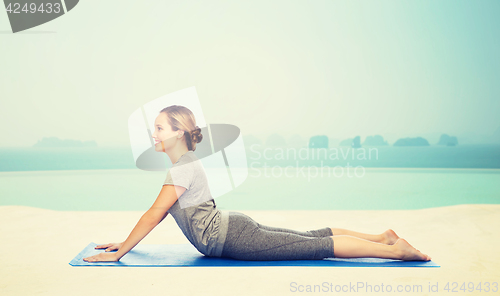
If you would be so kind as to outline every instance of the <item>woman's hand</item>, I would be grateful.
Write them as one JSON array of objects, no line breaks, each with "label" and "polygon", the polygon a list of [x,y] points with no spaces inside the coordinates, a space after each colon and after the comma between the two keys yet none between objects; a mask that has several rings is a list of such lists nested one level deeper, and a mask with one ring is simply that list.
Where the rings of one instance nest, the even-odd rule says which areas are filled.
[{"label": "woman's hand", "polygon": [[[168,215],[168,211],[170,208],[186,190],[184,187],[172,185],[164,185],[158,197],[150,209],[143,215],[126,240],[122,243],[114,243],[98,245],[94,249],[106,249],[105,252],[92,256],[82,259],[87,262],[114,262],[118,261],[133,248],[156,226]],[[115,250],[118,252],[109,252]]]},{"label": "woman's hand", "polygon": [[116,253],[107,253],[103,252],[96,255],[84,258],[83,259],[84,261],[93,263],[94,262],[114,262],[119,261],[119,260]]},{"label": "woman's hand", "polygon": [[[89,262],[115,262],[120,260],[116,254],[117,253],[101,253],[96,255],[84,258],[83,259],[84,261]],[[117,250],[124,244],[122,243],[108,243],[110,244],[106,244],[98,245],[94,248],[97,249],[105,249],[105,252],[108,252]]]},{"label": "woman's hand", "polygon": [[114,251],[119,249],[123,244],[124,243],[110,243],[106,244],[98,245],[94,248],[97,249],[105,249],[105,252]]}]

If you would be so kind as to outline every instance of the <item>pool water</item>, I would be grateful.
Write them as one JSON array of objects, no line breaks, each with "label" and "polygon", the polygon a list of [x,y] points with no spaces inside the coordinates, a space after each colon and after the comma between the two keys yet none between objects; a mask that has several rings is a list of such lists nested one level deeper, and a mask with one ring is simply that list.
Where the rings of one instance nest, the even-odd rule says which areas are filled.
[{"label": "pool water", "polygon": [[[332,172],[331,168],[317,168],[310,170],[290,167],[287,171],[267,168],[251,168],[245,182],[234,190],[215,199],[219,209],[236,210],[377,210],[418,209],[463,204],[500,204],[500,169],[445,169],[393,168],[364,168],[364,172]],[[161,188],[167,172],[148,172],[135,169],[107,170],[76,170],[0,172],[0,205],[21,205],[55,210],[74,211],[138,211],[147,210],[155,200]]]}]

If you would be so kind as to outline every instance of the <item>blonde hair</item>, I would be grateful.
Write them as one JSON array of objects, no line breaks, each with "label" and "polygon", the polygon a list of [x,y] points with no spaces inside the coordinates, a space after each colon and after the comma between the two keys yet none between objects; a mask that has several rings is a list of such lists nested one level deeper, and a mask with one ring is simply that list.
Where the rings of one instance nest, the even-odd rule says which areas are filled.
[{"label": "blonde hair", "polygon": [[195,151],[196,147],[196,144],[202,142],[203,136],[201,133],[201,129],[196,125],[196,121],[194,116],[192,112],[187,108],[183,106],[177,105],[172,105],[161,110],[160,113],[164,112],[167,116],[168,123],[171,125],[173,131],[181,130],[185,131],[184,135],[186,142],[188,150]]}]

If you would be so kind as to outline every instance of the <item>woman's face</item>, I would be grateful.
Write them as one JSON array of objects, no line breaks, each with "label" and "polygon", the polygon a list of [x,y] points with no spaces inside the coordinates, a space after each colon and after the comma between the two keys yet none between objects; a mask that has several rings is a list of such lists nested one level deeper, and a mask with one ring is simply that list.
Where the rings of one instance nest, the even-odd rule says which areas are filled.
[{"label": "woman's face", "polygon": [[169,124],[167,119],[167,115],[163,112],[157,116],[154,125],[155,130],[152,136],[155,141],[155,151],[160,152],[165,152],[175,145],[178,136],[181,131],[173,131],[171,126]]}]

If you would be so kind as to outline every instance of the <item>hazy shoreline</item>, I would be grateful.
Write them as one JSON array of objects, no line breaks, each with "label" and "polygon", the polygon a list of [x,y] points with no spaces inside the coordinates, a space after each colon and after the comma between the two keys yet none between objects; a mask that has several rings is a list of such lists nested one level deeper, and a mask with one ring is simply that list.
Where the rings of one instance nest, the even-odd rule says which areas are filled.
[{"label": "hazy shoreline", "polygon": [[[480,168],[496,169],[500,167],[500,145],[461,145],[453,147],[434,146],[422,147],[402,147],[382,146],[378,147],[370,146],[353,149],[349,147],[331,147],[326,150],[301,147],[262,147],[258,149],[247,147],[247,161],[248,167],[285,166],[359,166],[375,168]],[[26,147],[24,148],[0,148],[0,171],[36,171],[71,170],[135,169],[135,162],[130,147],[49,148],[38,148]]]}]

